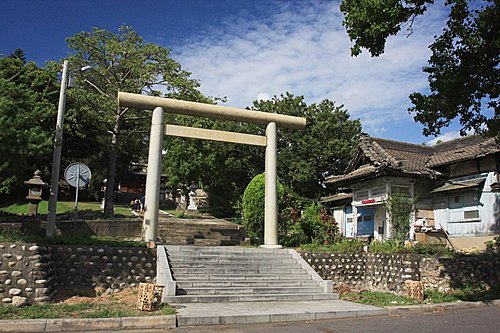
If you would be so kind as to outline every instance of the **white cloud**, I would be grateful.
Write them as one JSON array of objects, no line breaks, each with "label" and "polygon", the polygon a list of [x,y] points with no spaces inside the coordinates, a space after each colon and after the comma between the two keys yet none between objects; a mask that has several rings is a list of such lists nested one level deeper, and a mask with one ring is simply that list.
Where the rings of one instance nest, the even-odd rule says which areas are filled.
[{"label": "white cloud", "polygon": [[365,131],[378,135],[398,123],[412,118],[406,111],[410,103],[407,95],[414,91],[423,91],[427,86],[427,78],[420,68],[426,65],[430,52],[427,47],[442,29],[445,10],[439,6],[432,6],[429,13],[417,19],[412,36],[408,38],[404,35],[389,38],[385,54],[373,59],[366,51],[355,59],[349,55],[351,43],[342,25],[343,16],[340,12],[338,2],[299,1],[291,3],[285,2],[273,5],[267,18],[229,17],[221,27],[210,29],[174,48],[176,59],[202,83],[201,92],[211,96],[228,96],[228,105],[239,107],[250,106],[255,99],[262,99],[289,91],[296,95],[303,95],[308,103],[318,102],[327,98],[345,105],[353,117],[361,119]]},{"label": "white cloud", "polygon": [[439,142],[444,142],[459,138],[461,137],[459,131],[450,131],[452,132],[445,133],[441,135],[436,137],[433,139],[426,142],[427,145],[434,145],[438,143]]}]

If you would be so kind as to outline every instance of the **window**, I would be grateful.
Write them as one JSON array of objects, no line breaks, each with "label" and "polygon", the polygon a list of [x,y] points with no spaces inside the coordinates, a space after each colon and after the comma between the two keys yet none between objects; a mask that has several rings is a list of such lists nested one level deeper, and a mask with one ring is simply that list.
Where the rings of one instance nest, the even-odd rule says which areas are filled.
[{"label": "window", "polygon": [[449,196],[449,222],[475,222],[480,220],[479,212],[479,193],[472,191],[470,192],[466,192]]},{"label": "window", "polygon": [[372,188],[372,197],[376,197],[384,195],[386,190],[385,187],[386,186],[377,186]]},{"label": "window", "polygon": [[410,196],[410,188],[406,186],[391,186],[391,194],[399,193],[408,196]]},{"label": "window", "polygon": [[358,201],[368,199],[369,195],[368,194],[368,190],[362,190],[355,192],[354,196],[356,201]]},{"label": "window", "polygon": [[464,211],[464,219],[466,220],[475,219],[479,219],[479,210],[472,210],[470,211]]}]

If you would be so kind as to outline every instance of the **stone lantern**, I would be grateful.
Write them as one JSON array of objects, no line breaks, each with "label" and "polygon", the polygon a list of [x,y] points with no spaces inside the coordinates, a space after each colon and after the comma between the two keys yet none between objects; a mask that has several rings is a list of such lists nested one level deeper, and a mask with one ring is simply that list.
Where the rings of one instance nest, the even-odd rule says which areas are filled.
[{"label": "stone lantern", "polygon": [[42,189],[48,187],[48,184],[43,181],[40,176],[41,172],[40,170],[36,170],[32,179],[23,182],[28,186],[29,190],[27,198],[29,200],[28,215],[37,215],[38,206],[42,199]]}]

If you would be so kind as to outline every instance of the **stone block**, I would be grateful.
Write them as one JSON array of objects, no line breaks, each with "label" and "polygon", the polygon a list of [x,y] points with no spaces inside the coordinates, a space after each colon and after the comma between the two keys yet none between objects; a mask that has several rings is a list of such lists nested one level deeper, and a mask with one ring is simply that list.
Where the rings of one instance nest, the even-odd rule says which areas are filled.
[{"label": "stone block", "polygon": [[20,307],[24,306],[28,304],[28,299],[25,297],[17,296],[13,296],[12,299],[12,306],[19,307]]},{"label": "stone block", "polygon": [[11,288],[9,291],[9,295],[14,296],[20,295],[22,292],[22,290],[17,288]]}]

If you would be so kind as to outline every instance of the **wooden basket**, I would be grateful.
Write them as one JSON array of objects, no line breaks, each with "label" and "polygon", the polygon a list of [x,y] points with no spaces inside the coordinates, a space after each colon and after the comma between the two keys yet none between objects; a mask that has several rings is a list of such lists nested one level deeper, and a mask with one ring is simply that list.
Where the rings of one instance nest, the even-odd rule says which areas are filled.
[{"label": "wooden basket", "polygon": [[424,297],[424,290],[422,281],[406,280],[405,283],[407,297],[419,300],[423,301]]},{"label": "wooden basket", "polygon": [[142,311],[153,311],[157,310],[161,302],[163,289],[165,287],[150,283],[140,283],[139,286],[138,299],[137,304],[137,308]]}]

